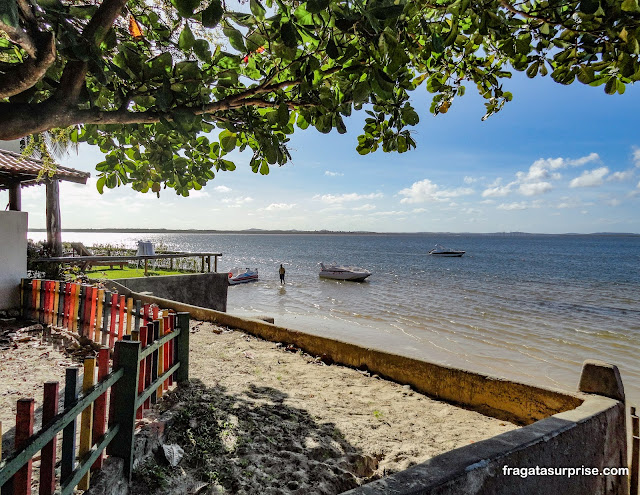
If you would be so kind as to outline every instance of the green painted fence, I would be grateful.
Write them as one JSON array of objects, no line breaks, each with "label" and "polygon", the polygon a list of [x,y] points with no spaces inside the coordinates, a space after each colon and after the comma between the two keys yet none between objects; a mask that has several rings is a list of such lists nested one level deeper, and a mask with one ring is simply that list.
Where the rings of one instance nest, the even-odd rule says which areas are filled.
[{"label": "green painted fence", "polygon": [[[135,421],[142,416],[143,409],[155,403],[171,385],[189,381],[189,313],[171,313],[147,306],[141,307],[139,301],[135,305],[137,310],[128,313],[138,320],[130,335],[119,334],[113,346],[113,362],[109,367],[109,347],[104,346],[98,354],[98,381],[95,381],[96,357],[85,358],[82,393],[77,393],[79,367],[68,368],[66,372],[64,410],[58,413],[58,382],[46,382],[44,391],[42,428],[34,435],[34,399],[20,399],[16,421],[16,451],[0,463],[0,484],[2,495],[31,493],[32,465],[34,455],[41,451],[40,494],[71,494],[76,487],[87,490],[90,485],[90,472],[101,467],[105,449],[108,455],[123,458],[125,475],[130,479],[133,463]],[[56,323],[65,321],[61,313],[54,312],[55,284],[23,280],[23,308],[27,314],[38,316],[52,324],[52,314],[56,314]],[[75,305],[68,304],[67,324],[77,317],[81,301],[73,296],[73,292],[65,285],[69,298]],[[56,479],[55,473],[57,436],[62,431],[60,474]],[[79,415],[80,417],[80,446],[75,445]],[[109,394],[109,410],[107,411],[106,395]],[[84,328],[91,328],[86,320]],[[106,339],[109,344],[115,339]]]}]

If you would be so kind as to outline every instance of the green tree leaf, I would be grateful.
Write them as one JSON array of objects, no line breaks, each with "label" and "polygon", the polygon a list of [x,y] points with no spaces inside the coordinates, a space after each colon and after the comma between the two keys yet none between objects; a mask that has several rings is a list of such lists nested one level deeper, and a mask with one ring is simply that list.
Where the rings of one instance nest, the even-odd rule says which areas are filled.
[{"label": "green tree leaf", "polygon": [[187,24],[180,35],[179,40],[179,45],[180,49],[187,51],[193,47],[195,40],[194,36],[189,26]]},{"label": "green tree leaf", "polygon": [[190,17],[193,13],[196,8],[200,5],[200,0],[171,0],[171,2],[177,9],[179,14],[185,17]]},{"label": "green tree leaf", "polygon": [[208,7],[202,11],[202,25],[209,28],[213,28],[217,26],[221,20],[224,14],[224,9],[223,9],[221,0],[212,0]]},{"label": "green tree leaf", "polygon": [[259,20],[263,20],[266,12],[265,8],[262,5],[259,0],[250,0],[250,7],[251,11],[255,17]]},{"label": "green tree leaf", "polygon": [[223,31],[224,35],[228,38],[230,45],[237,50],[243,53],[246,52],[246,48],[244,44],[244,39],[242,33],[238,30],[230,26],[224,26]]},{"label": "green tree leaf", "polygon": [[229,152],[235,149],[237,141],[237,138],[236,134],[225,130],[220,135],[220,143],[222,148],[225,152]]},{"label": "green tree leaf", "polygon": [[295,27],[292,22],[285,22],[281,27],[280,34],[285,45],[290,48],[295,48],[297,45],[297,32]]}]

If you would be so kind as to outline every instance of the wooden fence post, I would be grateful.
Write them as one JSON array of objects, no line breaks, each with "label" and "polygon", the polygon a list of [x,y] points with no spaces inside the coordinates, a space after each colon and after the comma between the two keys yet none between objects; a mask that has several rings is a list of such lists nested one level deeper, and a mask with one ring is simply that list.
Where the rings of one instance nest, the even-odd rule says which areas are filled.
[{"label": "wooden fence post", "polygon": [[60,287],[61,283],[58,281],[54,281],[54,297],[53,306],[52,325],[57,326],[58,324],[59,305],[60,301]]},{"label": "wooden fence post", "polygon": [[[141,361],[139,368],[138,392],[140,395],[143,391],[144,393],[146,372],[145,371],[147,358]],[[140,326],[139,333],[139,340],[143,348],[147,346],[147,325],[145,324]],[[140,406],[136,413],[136,419],[142,419],[144,406]]]},{"label": "wooden fence post", "polygon": [[[75,469],[76,443],[76,420],[72,420],[63,430],[61,461],[61,483],[65,481]],[[66,369],[64,406],[65,410],[73,406],[77,400],[77,387],[79,367],[71,367]]]},{"label": "wooden fence post", "polygon": [[118,369],[123,368],[124,372],[123,376],[114,386],[114,392],[110,398],[114,402],[113,413],[113,419],[109,418],[111,422],[119,424],[119,431],[109,446],[108,451],[109,455],[120,457],[124,459],[124,473],[130,482],[133,465],[136,402],[138,394],[138,380],[140,353],[140,342],[120,340],[115,343],[115,352]]},{"label": "wooden fence post", "polygon": [[[93,402],[82,411],[81,420],[79,451],[78,453],[80,458],[87,454],[91,448],[92,444],[93,416]],[[92,388],[95,383],[95,371],[96,357],[85,357],[84,362],[83,384],[82,388],[85,395],[88,390]],[[88,470],[76,487],[80,490],[89,490],[90,472]]]},{"label": "wooden fence post", "polygon": [[132,322],[133,324],[132,317],[133,305],[134,301],[133,298],[128,298],[126,301],[126,313],[127,317],[126,328],[126,335],[131,335],[132,327]]},{"label": "wooden fence post", "polygon": [[78,288],[78,298],[77,329],[77,333],[83,336],[87,335],[86,334],[85,329],[86,318],[87,296],[88,287],[81,285]]},{"label": "wooden fence post", "polygon": [[109,319],[111,303],[111,294],[109,291],[105,291],[104,296],[103,314],[102,323],[102,327],[101,344],[105,346],[109,345]]},{"label": "wooden fence post", "polygon": [[[93,436],[94,442],[100,439],[106,432],[106,422],[107,412],[106,408],[107,402],[107,394],[103,393],[94,403]],[[99,351],[97,359],[98,363],[98,375],[97,379],[99,383],[109,374],[109,359],[110,361],[109,350],[107,347],[101,347]],[[101,469],[103,464],[104,455],[102,453],[92,466],[92,470]]]},{"label": "wooden fence post", "polygon": [[142,304],[140,300],[136,300],[135,303],[135,320],[134,329],[135,331],[139,331],[140,329],[141,313],[142,308]]},{"label": "wooden fence post", "polygon": [[109,347],[113,349],[115,340],[116,332],[117,309],[118,297],[118,293],[113,293],[111,297],[110,318],[109,343]]},{"label": "wooden fence post", "polygon": [[117,334],[118,340],[122,340],[124,334],[125,304],[125,295],[120,295],[118,299],[118,336]]},{"label": "wooden fence post", "polygon": [[189,326],[190,316],[188,312],[181,312],[177,314],[178,326],[180,330],[179,335],[175,338],[177,346],[177,357],[180,365],[175,374],[177,383],[180,384],[189,381],[189,340],[190,330]]},{"label": "wooden fence post", "polygon": [[[39,491],[39,495],[51,495],[55,492],[56,484],[55,470],[57,438],[55,437],[41,450],[40,484]],[[59,390],[59,383],[55,381],[49,381],[44,383],[44,394],[42,410],[42,426],[43,428],[58,414]]]},{"label": "wooden fence post", "polygon": [[631,440],[632,444],[631,467],[630,480],[630,495],[638,495],[640,490],[640,443],[640,419],[637,414],[635,407],[631,407],[631,416],[632,436]]},{"label": "wooden fence post", "polygon": [[[157,379],[159,370],[158,365],[158,356],[159,352],[157,349],[152,352],[151,359],[151,374],[150,383],[152,383]],[[160,324],[157,314],[158,313],[154,314],[153,329],[153,334],[152,343],[159,339],[159,332]],[[154,390],[150,397],[151,404],[157,404],[157,392],[158,391]]]},{"label": "wooden fence post", "polygon": [[[150,386],[152,379],[152,355],[148,355],[145,359],[145,363],[144,368],[145,372],[144,385],[143,390]],[[153,321],[148,321],[147,326],[147,335],[146,346],[150,346],[153,342],[154,338],[154,328]],[[144,409],[147,410],[150,408],[152,398],[148,397],[144,402]]]},{"label": "wooden fence post", "polygon": [[[34,420],[34,407],[35,401],[31,398],[18,399],[17,405],[15,439],[15,449],[18,451],[23,448],[33,434]],[[14,495],[26,495],[31,493],[32,467],[32,461],[30,458],[25,465],[13,476],[13,491]]]}]

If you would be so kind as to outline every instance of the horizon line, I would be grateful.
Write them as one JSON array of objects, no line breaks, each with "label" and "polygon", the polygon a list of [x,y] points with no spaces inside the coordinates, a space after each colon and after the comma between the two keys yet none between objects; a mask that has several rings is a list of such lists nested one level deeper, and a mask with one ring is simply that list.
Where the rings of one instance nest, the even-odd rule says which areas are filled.
[{"label": "horizon line", "polygon": [[[324,229],[314,230],[286,229],[261,229],[253,228],[236,230],[222,229],[183,229],[161,228],[65,228],[60,232],[92,232],[115,233],[225,233],[272,234],[319,234],[360,235],[482,235],[543,235],[590,236],[640,236],[640,233],[626,232],[602,232],[580,233],[571,232],[559,233],[550,233],[515,231],[477,232],[424,231],[406,232],[349,231],[340,230],[336,231]],[[27,232],[47,232],[47,228],[29,228]]]}]

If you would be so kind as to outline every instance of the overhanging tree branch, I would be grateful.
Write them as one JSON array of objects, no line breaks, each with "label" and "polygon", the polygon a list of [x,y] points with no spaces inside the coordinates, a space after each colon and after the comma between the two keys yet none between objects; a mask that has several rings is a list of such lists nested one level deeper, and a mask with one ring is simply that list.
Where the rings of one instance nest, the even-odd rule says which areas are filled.
[{"label": "overhanging tree branch", "polygon": [[55,60],[56,53],[54,36],[50,33],[38,33],[39,41],[34,47],[36,50],[36,56],[27,60],[23,63],[18,65],[5,73],[0,74],[0,99],[10,97],[23,92],[32,87],[40,80],[44,77],[45,73]]},{"label": "overhanging tree branch", "polygon": [[[82,36],[92,47],[96,47],[102,42],[127,3],[127,0],[104,0],[83,31]],[[66,65],[60,80],[60,84],[54,97],[58,101],[63,100],[74,103],[78,100],[81,90],[84,85],[89,63],[82,61],[69,61]]]}]

